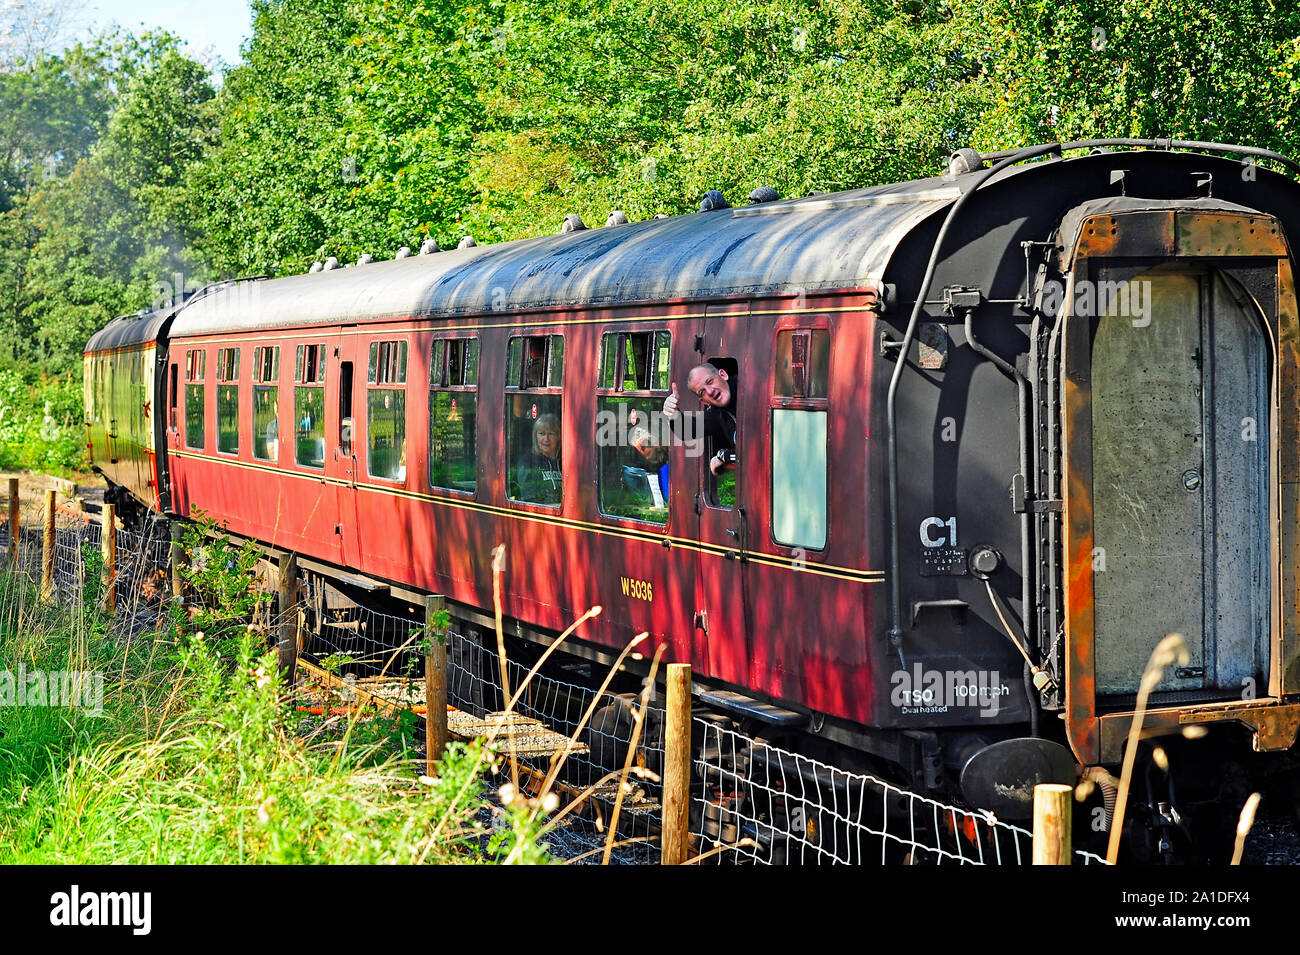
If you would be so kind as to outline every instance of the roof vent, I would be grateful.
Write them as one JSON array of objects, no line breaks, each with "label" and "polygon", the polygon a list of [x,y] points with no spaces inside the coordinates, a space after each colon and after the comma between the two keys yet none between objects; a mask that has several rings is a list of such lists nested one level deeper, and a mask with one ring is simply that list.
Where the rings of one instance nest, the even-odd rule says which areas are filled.
[{"label": "roof vent", "polygon": [[460,241],[457,247],[459,249],[463,249],[476,247],[477,243],[472,236],[466,235]]},{"label": "roof vent", "polygon": [[426,255],[440,251],[439,247],[434,239],[430,237],[425,239],[421,244],[419,254]]},{"label": "roof vent", "polygon": [[309,274],[313,274],[319,272],[323,270],[323,264],[319,261],[315,261],[309,268]]},{"label": "roof vent", "polygon": [[625,213],[619,210],[615,210],[610,213],[605,224],[606,227],[629,224],[629,221]]},{"label": "roof vent", "polygon": [[950,157],[947,175],[952,178],[985,168],[982,157],[975,149],[964,147],[953,152]]},{"label": "roof vent", "polygon": [[330,256],[325,261],[323,265],[323,271],[327,271],[337,269],[340,267],[339,260],[335,256]]},{"label": "roof vent", "polygon": [[574,232],[584,230],[588,228],[577,213],[566,215],[559,231],[561,234]]},{"label": "roof vent", "polygon": [[357,265],[362,265],[374,262],[374,256],[369,253],[364,253],[358,260]]},{"label": "roof vent", "polygon": [[652,218],[655,220],[661,220],[670,218],[669,214],[660,213],[656,213]]},{"label": "roof vent", "polygon": [[719,190],[713,189],[707,191],[704,198],[701,202],[699,208],[700,212],[718,210],[732,208],[723,195]]},{"label": "roof vent", "polygon": [[806,194],[805,198],[817,197],[822,196],[828,194],[823,191],[817,190],[812,190]]},{"label": "roof vent", "polygon": [[411,249],[407,246],[402,246],[397,252],[394,259],[400,260],[411,256]]},{"label": "roof vent", "polygon": [[780,196],[775,189],[767,186],[760,186],[751,191],[748,197],[750,204],[758,204],[780,200]]}]

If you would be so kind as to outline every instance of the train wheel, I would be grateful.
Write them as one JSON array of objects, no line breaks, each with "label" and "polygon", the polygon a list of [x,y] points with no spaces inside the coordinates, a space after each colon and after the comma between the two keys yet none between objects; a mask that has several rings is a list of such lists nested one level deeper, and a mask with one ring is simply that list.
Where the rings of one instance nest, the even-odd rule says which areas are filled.
[{"label": "train wheel", "polygon": [[[592,762],[606,772],[620,770],[624,765],[635,724],[634,714],[637,708],[637,694],[628,693],[609,697],[610,702],[594,712],[586,733]],[[633,765],[643,767],[658,775],[662,770],[663,727],[660,712],[652,707],[647,712],[646,722],[638,740],[638,754]]]},{"label": "train wheel", "polygon": [[632,699],[629,694],[610,697],[610,702],[594,712],[586,730],[587,742],[592,762],[604,772],[621,769],[625,762],[634,724]]}]

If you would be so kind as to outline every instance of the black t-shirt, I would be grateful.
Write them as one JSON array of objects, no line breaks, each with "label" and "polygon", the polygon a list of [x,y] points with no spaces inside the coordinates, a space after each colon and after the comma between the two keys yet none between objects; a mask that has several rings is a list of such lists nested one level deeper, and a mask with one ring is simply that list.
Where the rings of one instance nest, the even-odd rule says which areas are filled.
[{"label": "black t-shirt", "polygon": [[518,485],[518,499],[529,502],[549,504],[559,504],[561,499],[562,475],[560,461],[531,450],[517,463],[516,478]]},{"label": "black t-shirt", "polygon": [[723,449],[736,449],[737,420],[736,416],[737,400],[737,388],[735,376],[729,378],[730,399],[726,407],[709,406],[704,409],[704,429],[709,448],[714,454]]}]

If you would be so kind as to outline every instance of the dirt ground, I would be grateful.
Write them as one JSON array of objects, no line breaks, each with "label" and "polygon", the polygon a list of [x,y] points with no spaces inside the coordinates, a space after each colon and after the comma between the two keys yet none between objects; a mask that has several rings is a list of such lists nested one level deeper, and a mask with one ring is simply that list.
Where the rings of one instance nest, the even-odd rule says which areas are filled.
[{"label": "dirt ground", "polygon": [[[68,482],[48,475],[25,471],[0,471],[0,497],[6,497],[9,478],[19,478],[19,499],[24,505],[43,506],[45,491],[52,489],[62,492],[66,487]],[[88,502],[101,502],[105,486],[102,477],[93,473],[85,473],[77,476],[75,484],[78,495]]]}]

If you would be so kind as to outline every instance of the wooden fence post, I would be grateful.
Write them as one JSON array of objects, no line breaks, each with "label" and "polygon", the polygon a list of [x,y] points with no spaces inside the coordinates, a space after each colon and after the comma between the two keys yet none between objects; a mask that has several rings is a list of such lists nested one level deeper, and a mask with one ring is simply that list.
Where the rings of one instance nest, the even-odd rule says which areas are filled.
[{"label": "wooden fence post", "polygon": [[19,480],[11,477],[8,481],[8,519],[10,543],[9,561],[11,570],[17,571],[19,564],[19,547],[20,533],[19,510]]},{"label": "wooden fence post", "polygon": [[298,649],[298,568],[296,554],[285,554],[280,557],[278,565],[279,576],[278,625],[278,647],[279,667],[286,689],[292,689],[295,681]]},{"label": "wooden fence post", "polygon": [[427,595],[425,602],[425,614],[426,634],[429,644],[426,654],[425,681],[426,737],[426,774],[432,776],[435,772],[435,764],[440,758],[449,740],[447,712],[447,630],[436,625],[438,618],[445,609],[445,598],[440,595]]},{"label": "wooden fence post", "polygon": [[55,490],[46,490],[45,495],[45,505],[43,537],[42,585],[41,589],[42,599],[52,600],[54,593],[55,553],[55,526],[56,494]]},{"label": "wooden fence post", "polygon": [[103,506],[101,541],[103,560],[104,608],[111,613],[115,609],[116,597],[116,522],[115,505],[106,502]]},{"label": "wooden fence post", "polygon": [[169,554],[169,565],[172,595],[180,599],[183,595],[183,583],[180,571],[181,564],[184,559],[184,551],[182,543],[182,530],[179,521],[171,521],[169,528],[170,543]]},{"label": "wooden fence post", "polygon": [[661,863],[665,865],[682,865],[689,856],[689,826],[691,759],[691,691],[692,673],[690,664],[673,663],[667,666],[667,690],[665,720],[665,757],[663,783]]},{"label": "wooden fence post", "polygon": [[1073,791],[1071,786],[1059,784],[1039,784],[1034,788],[1032,864],[1037,865],[1071,865],[1072,832],[1071,799]]}]

